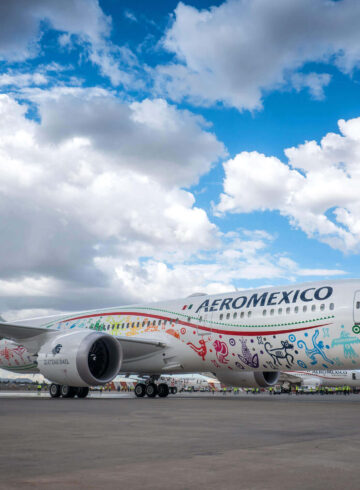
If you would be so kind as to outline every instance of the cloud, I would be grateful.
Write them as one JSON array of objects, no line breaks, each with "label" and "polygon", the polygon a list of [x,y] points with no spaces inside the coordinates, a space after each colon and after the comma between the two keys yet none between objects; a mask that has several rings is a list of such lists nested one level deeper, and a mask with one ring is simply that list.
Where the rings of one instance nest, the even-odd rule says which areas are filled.
[{"label": "cloud", "polygon": [[307,63],[316,62],[335,65],[342,71],[349,74],[359,66],[360,58],[360,3],[356,0],[331,1],[320,0],[229,0],[219,6],[201,10],[179,3],[174,12],[174,21],[165,34],[162,42],[165,49],[174,55],[173,62],[157,67],[156,86],[158,91],[178,101],[184,98],[197,105],[210,105],[219,102],[236,108],[254,110],[261,108],[264,94],[271,90],[293,87],[297,90],[307,86],[312,96],[319,99],[323,97],[323,88],[331,81],[327,73],[313,73],[307,74],[299,72]]},{"label": "cloud", "polygon": [[140,172],[168,185],[187,186],[197,182],[198,178],[209,170],[212,162],[226,155],[224,145],[217,140],[214,134],[208,131],[204,119],[187,111],[180,110],[161,99],[152,100],[148,99],[128,105],[112,97],[94,97],[89,101],[74,96],[63,96],[55,100],[47,100],[40,104],[42,124],[38,129],[38,138],[48,143],[59,144],[71,140],[75,136],[89,142],[91,146],[100,152],[105,152],[107,156],[107,163],[112,163],[116,168],[123,167]]},{"label": "cloud", "polygon": [[[203,210],[195,206],[195,200],[191,193],[179,188],[181,184],[194,182],[223,151],[223,146],[203,130],[199,119],[158,101],[146,101],[130,107],[112,100],[112,106],[103,98],[86,100],[66,97],[58,105],[43,101],[40,108],[41,124],[25,118],[26,106],[21,105],[6,95],[0,95],[0,210],[2,239],[0,243],[0,265],[2,281],[0,287],[9,291],[2,298],[12,310],[21,295],[23,308],[63,308],[65,299],[74,308],[75,304],[68,292],[78,290],[76,305],[82,305],[81,294],[89,300],[99,300],[99,291],[106,290],[109,278],[95,262],[105,257],[118,257],[124,264],[151,257],[157,260],[179,260],[217,243],[217,230]],[[106,303],[120,301],[119,296],[128,297],[126,289],[106,293]],[[152,125],[147,110],[160,110],[158,125]],[[26,287],[30,294],[23,294]],[[206,163],[204,154],[210,159]]]},{"label": "cloud", "polygon": [[324,73],[320,74],[314,73],[305,74],[301,73],[296,73],[291,77],[291,81],[294,87],[297,91],[301,91],[303,88],[307,88],[314,99],[321,100],[325,98],[324,89],[331,81],[331,75]]},{"label": "cloud", "polygon": [[0,58],[7,60],[21,61],[37,55],[42,33],[40,27],[41,21],[48,21],[54,29],[81,36],[94,43],[100,42],[103,37],[109,34],[111,22],[110,18],[105,16],[96,0],[68,0],[64,2],[58,2],[54,0],[34,0],[30,2],[26,0],[14,0],[13,2],[0,2]]},{"label": "cloud", "polygon": [[92,63],[98,66],[103,76],[108,77],[113,85],[123,85],[134,89],[142,87],[143,83],[137,75],[138,63],[136,56],[127,47],[114,45],[110,39],[112,19],[105,15],[99,5],[98,0],[68,0],[64,2],[59,2],[55,0],[14,0],[13,2],[0,2],[0,58],[9,62],[25,61],[30,58],[35,58],[41,50],[44,32],[49,28],[59,32],[58,43],[64,49],[71,49],[74,44],[80,46]]},{"label": "cloud", "polygon": [[345,252],[357,252],[360,247],[360,205],[358,194],[360,183],[359,163],[360,157],[360,117],[346,121],[342,120],[338,121],[340,134],[329,133],[318,143],[312,141],[284,150],[288,160],[287,164],[274,157],[269,157],[257,152],[242,152],[233,159],[224,163],[225,178],[224,183],[224,191],[216,208],[217,213],[248,213],[253,211],[278,210],[283,215],[288,217],[292,225],[300,228],[309,236],[317,239]]},{"label": "cloud", "polygon": [[[262,230],[234,232],[224,235],[209,219],[204,210],[196,206],[194,196],[179,186],[194,181],[210,168],[210,162],[218,157],[224,147],[213,137],[208,139],[205,121],[158,100],[127,105],[102,96],[90,94],[78,100],[74,95],[41,98],[39,123],[25,117],[26,107],[7,95],[0,95],[0,218],[2,239],[0,243],[0,312],[9,320],[21,317],[20,310],[37,314],[61,311],[80,310],[183,296],[200,289],[215,293],[233,289],[238,280],[286,278],[302,275],[302,268],[281,254],[270,254],[267,249],[275,238]],[[168,151],[168,139],[177,150]],[[204,153],[210,161],[204,164]]]}]

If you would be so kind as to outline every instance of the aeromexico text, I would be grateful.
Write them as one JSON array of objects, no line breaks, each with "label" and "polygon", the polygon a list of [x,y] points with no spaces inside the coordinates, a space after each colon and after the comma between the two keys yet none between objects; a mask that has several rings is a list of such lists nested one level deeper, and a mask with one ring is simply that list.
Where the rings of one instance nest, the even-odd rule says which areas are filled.
[{"label": "aeromexico text", "polygon": [[333,293],[333,288],[329,286],[325,286],[318,288],[308,288],[303,290],[279,291],[271,292],[255,293],[250,296],[239,296],[235,298],[232,297],[216,299],[212,301],[209,299],[205,300],[197,309],[196,314],[202,310],[205,312],[211,312],[234,309],[249,308],[259,306],[275,306],[296,303],[297,301],[308,302],[315,301],[313,300],[322,301],[328,299]]}]

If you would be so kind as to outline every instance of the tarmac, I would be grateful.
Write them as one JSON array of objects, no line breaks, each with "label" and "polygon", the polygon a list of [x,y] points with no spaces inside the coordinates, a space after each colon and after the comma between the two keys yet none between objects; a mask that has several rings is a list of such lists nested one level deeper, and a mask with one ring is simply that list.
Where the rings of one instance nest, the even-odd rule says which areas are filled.
[{"label": "tarmac", "polygon": [[45,394],[0,392],[0,489],[139,489],[174,490],[200,489],[318,489],[360,489],[360,427],[359,423],[360,395],[242,395],[181,394],[162,399],[136,398],[131,394],[95,394],[87,399],[51,399]]}]

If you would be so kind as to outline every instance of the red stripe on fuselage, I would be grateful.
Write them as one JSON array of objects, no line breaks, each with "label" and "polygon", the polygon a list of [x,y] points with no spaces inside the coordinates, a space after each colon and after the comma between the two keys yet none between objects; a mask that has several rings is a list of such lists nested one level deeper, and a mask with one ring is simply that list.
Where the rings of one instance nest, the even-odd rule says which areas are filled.
[{"label": "red stripe on fuselage", "polygon": [[[279,330],[253,331],[224,330],[215,328],[211,328],[191,323],[178,319],[177,324],[209,332],[209,334],[214,333],[236,336],[262,336],[284,334],[319,328],[331,325],[331,323],[327,323],[323,324],[305,327]],[[168,317],[152,314],[140,312],[113,312],[109,313],[102,313],[85,315],[61,321],[60,323],[66,323],[82,319],[109,316],[139,316],[174,322],[175,319]]]}]

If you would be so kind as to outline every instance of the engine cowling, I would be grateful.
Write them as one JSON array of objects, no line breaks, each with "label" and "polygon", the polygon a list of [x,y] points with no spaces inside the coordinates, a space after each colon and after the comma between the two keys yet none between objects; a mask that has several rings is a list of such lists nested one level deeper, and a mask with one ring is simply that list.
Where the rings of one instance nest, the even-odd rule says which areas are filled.
[{"label": "engine cowling", "polygon": [[272,386],[276,384],[279,378],[280,374],[279,372],[267,372],[255,371],[233,372],[223,372],[217,371],[219,372],[214,373],[218,380],[222,383],[229,386],[240,387],[268,387]]},{"label": "engine cowling", "polygon": [[42,375],[53,382],[64,385],[68,385],[76,387],[87,386],[94,386],[110,382],[119,372],[122,363],[123,355],[120,343],[113,337],[105,333],[88,331],[76,331],[57,335],[53,337],[44,344],[39,351],[37,361],[39,370]]}]

